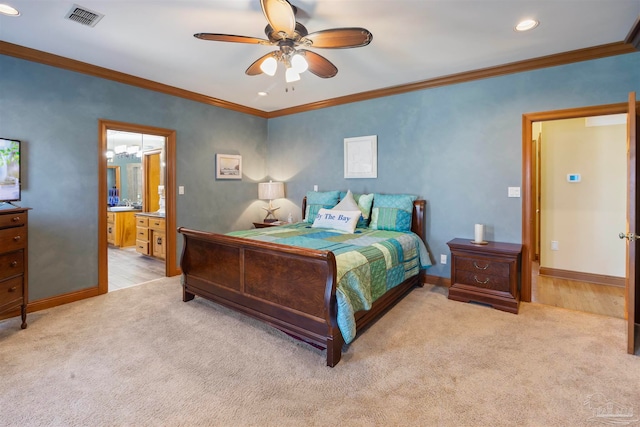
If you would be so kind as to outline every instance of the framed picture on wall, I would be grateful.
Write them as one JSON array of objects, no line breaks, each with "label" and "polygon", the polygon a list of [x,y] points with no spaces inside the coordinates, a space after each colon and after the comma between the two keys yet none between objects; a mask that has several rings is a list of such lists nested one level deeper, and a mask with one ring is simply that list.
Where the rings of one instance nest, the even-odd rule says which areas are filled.
[{"label": "framed picture on wall", "polygon": [[242,159],[241,155],[216,154],[216,179],[242,179]]},{"label": "framed picture on wall", "polygon": [[377,135],[354,137],[344,139],[344,178],[377,178]]}]

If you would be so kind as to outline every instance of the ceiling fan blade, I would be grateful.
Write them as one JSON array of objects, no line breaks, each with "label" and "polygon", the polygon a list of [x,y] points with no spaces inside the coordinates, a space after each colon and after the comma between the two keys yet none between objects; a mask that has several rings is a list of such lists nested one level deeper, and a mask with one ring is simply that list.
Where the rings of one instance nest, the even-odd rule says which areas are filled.
[{"label": "ceiling fan blade", "polygon": [[271,52],[264,55],[258,59],[249,66],[245,72],[246,75],[253,76],[258,75],[263,73],[263,72],[260,67],[263,61],[269,57],[274,55],[274,52]]},{"label": "ceiling fan blade", "polygon": [[274,30],[276,33],[281,32],[289,36],[293,36],[296,24],[295,15],[293,8],[287,0],[261,0],[260,3],[265,17],[269,24]]},{"label": "ceiling fan blade", "polygon": [[[374,36],[367,30],[363,28],[351,27],[353,28],[339,28],[320,31],[309,34],[301,40],[301,44],[305,44],[309,47],[320,48],[347,48],[362,47],[368,45]],[[311,45],[307,45],[306,41],[310,41]]]},{"label": "ceiling fan blade", "polygon": [[338,70],[331,62],[322,56],[314,52],[302,49],[300,49],[299,52],[303,52],[306,60],[308,64],[308,70],[317,76],[323,78],[329,78],[333,77],[337,74]]},{"label": "ceiling fan blade", "polygon": [[205,33],[198,33],[193,36],[199,39],[211,41],[232,42],[240,43],[257,44],[264,44],[269,45],[273,44],[270,41],[253,37],[232,35],[225,34]]}]

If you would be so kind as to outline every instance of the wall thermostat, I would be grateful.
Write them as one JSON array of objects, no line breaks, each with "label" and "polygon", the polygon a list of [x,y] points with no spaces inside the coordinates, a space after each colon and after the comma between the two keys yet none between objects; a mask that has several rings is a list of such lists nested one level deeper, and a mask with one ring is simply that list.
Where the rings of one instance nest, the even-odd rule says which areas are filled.
[{"label": "wall thermostat", "polygon": [[573,183],[580,182],[581,180],[581,175],[579,174],[567,174],[567,180],[569,183]]}]

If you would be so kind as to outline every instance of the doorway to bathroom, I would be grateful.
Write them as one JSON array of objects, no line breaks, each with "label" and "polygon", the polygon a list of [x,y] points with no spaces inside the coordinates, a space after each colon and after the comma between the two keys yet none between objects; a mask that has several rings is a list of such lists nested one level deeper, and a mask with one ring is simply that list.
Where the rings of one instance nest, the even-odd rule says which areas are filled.
[{"label": "doorway to bathroom", "polygon": [[169,230],[175,230],[175,132],[171,130],[118,122],[101,120],[99,126],[99,194],[99,284],[100,294],[132,286],[162,277],[180,274],[176,264],[176,233]]}]

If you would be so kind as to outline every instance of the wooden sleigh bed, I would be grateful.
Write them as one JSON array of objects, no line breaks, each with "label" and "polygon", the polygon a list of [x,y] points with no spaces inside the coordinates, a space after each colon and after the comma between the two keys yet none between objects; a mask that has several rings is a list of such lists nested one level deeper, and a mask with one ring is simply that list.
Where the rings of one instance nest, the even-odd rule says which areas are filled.
[{"label": "wooden sleigh bed", "polygon": [[[294,337],[326,351],[327,366],[333,367],[340,361],[344,340],[337,323],[336,282],[336,257],[332,252],[297,247],[189,229],[180,226],[177,231],[183,235],[183,249],[180,263],[183,275],[183,301],[191,301],[196,295],[262,321]],[[361,331],[404,296],[414,287],[423,285],[424,269],[418,274],[392,288],[374,302],[370,310],[355,312],[356,330]],[[424,226],[425,200],[415,200],[413,204],[412,225],[410,229],[424,241]],[[304,215],[306,204],[304,199],[302,209]]]}]

